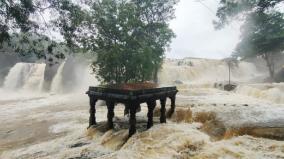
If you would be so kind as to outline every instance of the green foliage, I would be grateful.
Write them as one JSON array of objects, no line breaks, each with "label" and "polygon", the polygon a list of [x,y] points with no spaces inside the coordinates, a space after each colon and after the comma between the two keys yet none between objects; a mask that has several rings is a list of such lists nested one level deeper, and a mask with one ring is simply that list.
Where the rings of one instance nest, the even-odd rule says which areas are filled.
[{"label": "green foliage", "polygon": [[266,54],[276,54],[281,53],[284,49],[284,18],[282,13],[277,12],[273,12],[268,14],[264,13],[260,13],[252,14],[246,21],[242,29],[242,39],[238,45],[236,49],[237,55],[244,58],[249,57],[259,56],[263,56]]},{"label": "green foliage", "polygon": [[51,40],[49,37],[42,35],[30,33],[21,33],[19,34],[15,33],[10,36],[10,40],[8,41],[2,42],[2,44],[0,48],[0,52],[4,52],[15,53],[19,55],[19,56],[24,61],[32,59],[36,60],[37,59],[42,59],[46,60],[46,63],[50,64],[54,64],[58,62],[57,59],[64,59],[67,53],[70,51],[68,47],[63,43],[59,43]]},{"label": "green foliage", "polygon": [[275,7],[284,0],[241,0],[237,1],[227,0],[221,0],[220,5],[217,12],[218,21],[214,22],[216,29],[221,28],[227,24],[233,19],[240,19],[244,21],[244,22],[241,28],[241,40],[237,46],[233,55],[233,56],[245,58],[258,56],[263,57],[267,64],[271,78],[274,79],[274,60],[275,54],[283,53],[284,49],[284,17],[282,12]]},{"label": "green foliage", "polygon": [[90,15],[90,11],[85,10],[84,11],[80,5],[72,3],[70,0],[62,0],[57,3],[56,2],[55,8],[58,10],[59,14],[58,18],[52,22],[57,28],[59,28],[61,34],[64,38],[67,45],[68,46],[73,49],[80,49],[80,51],[85,51],[89,49],[90,49],[90,40],[89,42],[90,37],[89,36],[93,33],[87,32],[84,31],[89,30],[89,22],[93,20],[91,18]]},{"label": "green foliage", "polygon": [[[32,0],[22,0],[18,1],[8,0],[1,0],[0,3],[0,17],[1,15],[0,22],[0,28],[1,34],[8,34],[8,28],[10,27],[14,29],[18,29],[17,28],[21,29],[21,31],[26,32],[32,28],[33,27],[37,27],[35,23],[34,23],[29,19],[30,15],[34,13],[35,9],[33,5]],[[2,37],[0,42],[1,42],[6,39]]]},{"label": "green foliage", "polygon": [[218,9],[216,15],[218,18],[218,20],[214,22],[216,29],[220,29],[231,22],[232,20],[239,19],[246,19],[247,16],[250,16],[250,13],[263,12],[265,12],[273,8],[278,4],[282,2],[284,0],[220,0]]},{"label": "green foliage", "polygon": [[97,60],[93,63],[93,67],[99,78],[104,83],[122,83],[144,81],[153,79],[155,73],[161,65],[164,57],[165,50],[174,34],[169,27],[168,21],[173,18],[175,0],[129,0],[103,0],[105,1],[96,0],[93,5],[93,19],[92,23],[95,26],[93,31],[96,37],[93,40],[93,49],[97,54]]},{"label": "green foliage", "polygon": [[[48,63],[52,62],[55,60],[62,59],[67,52],[57,53],[52,50],[55,48],[65,48],[68,46],[72,52],[82,51],[84,47],[73,42],[77,35],[82,35],[80,32],[83,28],[79,26],[85,18],[84,13],[80,6],[68,0],[20,0],[16,1],[12,0],[0,0],[0,48],[2,52],[16,53],[23,59],[27,59],[31,57],[36,57],[40,59],[46,59]],[[49,34],[51,29],[59,30],[64,38],[65,44],[64,43],[52,40],[45,35]],[[56,18],[52,17],[53,21],[46,21],[44,17],[44,13],[52,13]],[[43,22],[37,22],[39,18]]]}]

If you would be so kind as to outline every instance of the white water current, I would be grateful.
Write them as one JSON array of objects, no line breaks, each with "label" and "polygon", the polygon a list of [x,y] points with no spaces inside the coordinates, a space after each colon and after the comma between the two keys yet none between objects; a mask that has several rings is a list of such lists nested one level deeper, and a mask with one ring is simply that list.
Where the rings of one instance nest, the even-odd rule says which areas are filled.
[{"label": "white water current", "polygon": [[[159,73],[159,83],[167,85],[176,85],[179,90],[177,98],[177,109],[172,118],[167,120],[167,124],[158,124],[159,118],[156,114],[154,126],[146,131],[142,126],[134,136],[127,140],[128,132],[128,117],[123,117],[124,107],[119,104],[115,108],[115,129],[104,132],[94,129],[87,130],[89,114],[89,104],[88,97],[85,93],[89,86],[99,84],[88,65],[78,64],[72,70],[74,79],[64,76],[72,72],[66,72],[67,61],[60,65],[51,83],[50,91],[42,91],[46,64],[30,63],[17,63],[6,76],[3,88],[0,88],[0,159],[49,159],[54,158],[58,159],[73,158],[115,158],[119,159],[130,158],[148,158],[153,159],[160,158],[167,159],[174,158],[215,159],[248,158],[257,159],[266,158],[271,159],[284,158],[284,83],[265,83],[255,82],[265,78],[267,74],[260,71],[252,63],[240,62],[238,67],[232,69],[231,80],[239,86],[232,92],[227,92],[214,87],[214,83],[228,82],[228,68],[225,62],[219,60],[197,59],[189,58],[180,60],[167,59]],[[106,121],[107,113],[106,106],[97,106],[96,118],[98,122]],[[147,115],[147,106],[142,104],[142,111],[137,114],[137,121],[141,124],[146,123]],[[74,89],[67,89],[63,82],[73,82]],[[74,90],[69,92],[65,90]]]}]

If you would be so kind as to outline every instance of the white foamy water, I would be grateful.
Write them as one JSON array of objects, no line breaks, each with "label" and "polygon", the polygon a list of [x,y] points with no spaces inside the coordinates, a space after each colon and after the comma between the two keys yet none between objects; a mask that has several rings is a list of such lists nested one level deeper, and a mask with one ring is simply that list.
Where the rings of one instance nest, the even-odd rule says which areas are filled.
[{"label": "white foamy water", "polygon": [[253,84],[241,85],[237,87],[236,92],[237,93],[249,96],[251,96],[256,98],[265,99],[269,101],[272,101],[276,103],[280,103],[284,104],[284,83],[274,83],[270,84],[267,83],[263,84]]},{"label": "white foamy water", "polygon": [[[92,139],[86,137],[86,128],[88,125],[88,96],[81,94],[70,94],[68,95],[47,95],[40,98],[33,98],[23,101],[15,101],[6,103],[1,105],[0,120],[11,125],[19,123],[23,121],[27,124],[38,122],[48,123],[46,132],[51,136],[57,136],[54,134],[64,133],[64,135],[45,141],[38,138],[39,141],[13,150],[7,150],[2,153],[1,158],[60,158],[109,158],[147,158],[151,159],[162,158],[203,158],[207,159],[216,158],[265,158],[274,159],[284,157],[282,150],[284,142],[248,136],[241,136],[230,139],[217,141],[211,140],[209,135],[200,130],[202,123],[190,123],[176,122],[168,120],[167,124],[155,124],[149,131],[140,131],[127,141],[125,137],[128,133],[128,129],[122,129],[116,132],[109,131],[105,133],[95,135]],[[194,114],[198,112],[213,112],[217,114],[217,119],[224,123],[226,127],[261,126],[265,127],[274,126],[284,126],[283,118],[284,114],[284,109],[283,105],[277,104],[243,95],[205,87],[206,88],[195,88],[186,93],[179,93],[177,100],[177,109],[186,109],[194,105],[191,109]],[[101,107],[97,106],[97,121],[105,121],[107,115],[106,107]],[[123,106],[117,105],[115,109],[115,116],[123,118]],[[137,115],[146,118],[146,106],[143,104],[142,112]],[[83,146],[73,147],[71,145],[81,145]],[[36,124],[33,129],[38,130]],[[128,124],[127,117],[125,123]],[[23,130],[18,131],[23,134]]]},{"label": "white foamy water", "polygon": [[[78,92],[82,93],[86,91],[89,86],[95,86],[99,84],[99,83],[92,71],[90,66],[84,63],[74,63],[74,68],[72,72],[68,72],[64,69],[66,65],[66,61],[63,61],[58,68],[51,82],[50,89],[50,93],[60,94],[67,93],[71,93]],[[44,80],[45,70],[46,64],[32,63],[16,63],[11,69],[8,74],[5,78],[3,89],[7,91],[13,91],[17,90],[18,92],[25,91],[29,92],[32,91],[42,91],[43,85],[45,81]],[[64,77],[64,73],[67,74],[72,74],[73,76],[68,77]],[[64,82],[73,83],[68,86],[64,85]],[[66,87],[73,87],[71,88],[64,88]]]},{"label": "white foamy water", "polygon": [[[61,64],[51,84],[52,92],[38,93],[33,91],[40,87],[43,78],[44,66],[40,64],[28,64],[20,63],[15,65],[11,70],[5,81],[5,89],[16,89],[17,91],[10,92],[0,89],[0,120],[2,124],[0,130],[0,158],[6,159],[17,159],[84,158],[147,158],[151,159],[162,158],[192,158],[199,159],[226,158],[230,159],[241,158],[251,158],[255,159],[264,158],[272,159],[284,158],[284,142],[270,139],[252,137],[247,135],[234,137],[226,140],[217,141],[202,129],[203,123],[188,122],[191,120],[168,120],[166,124],[156,124],[149,130],[139,130],[134,136],[127,140],[128,131],[125,127],[115,131],[100,132],[90,137],[86,135],[86,129],[88,125],[89,111],[88,96],[84,94],[90,85],[99,84],[88,65],[80,64],[74,68],[74,92],[65,92],[62,86],[64,70],[66,62]],[[256,78],[263,75],[252,64],[244,62],[240,63],[239,67],[232,71],[232,80],[241,83],[235,92],[226,92],[212,87],[216,81],[227,81],[228,69],[225,63],[217,60],[195,59],[185,60],[167,60],[160,73],[160,83],[167,84],[172,84],[178,79],[184,84],[177,84],[180,91],[177,97],[177,111],[174,118],[190,118],[188,112],[192,111],[193,116],[201,112],[212,112],[216,115],[216,119],[226,128],[233,128],[254,126],[263,128],[272,127],[284,127],[283,84],[246,84]],[[123,117],[124,107],[118,104],[115,109],[116,121],[128,123],[128,117]],[[106,121],[107,117],[106,106],[97,106],[97,122]],[[137,114],[137,120],[147,117],[147,107],[142,104],[142,112]]]},{"label": "white foamy water", "polygon": [[[162,83],[170,84],[177,80],[187,84],[206,83],[211,82],[209,83],[228,81],[229,68],[225,62],[220,60],[201,59],[187,58],[189,59],[175,60],[166,60],[159,74],[159,82]],[[241,82],[247,82],[252,80],[256,78],[263,77],[265,74],[259,72],[254,65],[254,64],[246,62],[240,62],[238,66],[232,68],[231,73],[231,80]]]},{"label": "white foamy water", "polygon": [[53,79],[51,85],[51,92],[58,93],[62,93],[63,91],[63,82],[62,84],[63,80],[63,71],[65,63],[65,61],[61,63],[58,69],[56,74]]},{"label": "white foamy water", "polygon": [[4,84],[4,89],[9,90],[21,89],[32,90],[40,91],[42,89],[42,85],[44,80],[44,76],[45,64],[27,63],[17,63],[9,72],[5,79]]},{"label": "white foamy water", "polygon": [[87,92],[85,91],[89,89],[89,86],[95,86],[99,85],[99,81],[97,80],[96,76],[91,69],[90,65],[83,64],[79,65],[75,68],[75,77],[77,80],[76,82],[77,84],[74,89],[76,92],[80,92],[82,93]]}]

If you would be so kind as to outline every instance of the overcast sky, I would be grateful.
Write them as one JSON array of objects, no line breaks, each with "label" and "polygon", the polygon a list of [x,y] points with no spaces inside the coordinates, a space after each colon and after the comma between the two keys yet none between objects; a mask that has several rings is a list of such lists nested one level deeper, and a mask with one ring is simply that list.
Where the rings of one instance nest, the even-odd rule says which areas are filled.
[{"label": "overcast sky", "polygon": [[165,55],[169,58],[177,58],[192,57],[211,58],[218,59],[230,56],[230,55],[238,42],[240,33],[239,30],[239,24],[235,23],[220,30],[215,30],[212,21],[216,18],[214,13],[217,11],[218,0],[202,0],[202,3],[209,7],[207,8],[198,1],[200,0],[180,0],[176,8],[176,19],[173,20],[170,25],[174,31],[177,37],[172,41],[171,48]]}]

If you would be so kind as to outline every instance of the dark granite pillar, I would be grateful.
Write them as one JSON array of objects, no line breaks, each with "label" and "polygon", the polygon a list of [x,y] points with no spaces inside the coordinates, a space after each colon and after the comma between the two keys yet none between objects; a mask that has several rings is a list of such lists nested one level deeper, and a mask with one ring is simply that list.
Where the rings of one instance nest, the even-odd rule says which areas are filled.
[{"label": "dark granite pillar", "polygon": [[97,100],[94,96],[90,96],[89,94],[90,103],[90,107],[89,114],[90,112],[89,122],[89,127],[93,126],[91,125],[95,125],[97,124],[96,121],[95,112],[96,114],[96,109],[95,107]]},{"label": "dark granite pillar", "polygon": [[175,104],[176,96],[175,95],[170,97],[171,103],[171,107],[169,111],[168,112],[167,117],[170,118],[174,112],[175,110]]},{"label": "dark granite pillar", "polygon": [[153,125],[153,112],[155,108],[156,104],[156,103],[155,99],[154,101],[151,101],[147,102],[148,110],[147,116],[148,118],[147,129],[151,128]]},{"label": "dark granite pillar", "polygon": [[129,110],[130,106],[129,104],[125,104],[124,115],[124,116],[129,114]]},{"label": "dark granite pillar", "polygon": [[160,109],[161,114],[160,119],[160,123],[166,123],[166,107],[165,109],[166,101],[166,97],[164,97],[160,99],[161,107],[161,111]]},{"label": "dark granite pillar", "polygon": [[130,107],[130,115],[129,122],[130,126],[129,131],[129,137],[131,137],[136,131],[136,110],[139,106],[139,103],[135,102],[131,102]]},{"label": "dark granite pillar", "polygon": [[113,125],[114,109],[114,102],[112,101],[106,101],[106,103],[108,111],[107,115],[108,123],[108,127],[109,129],[113,129],[114,126]]}]

